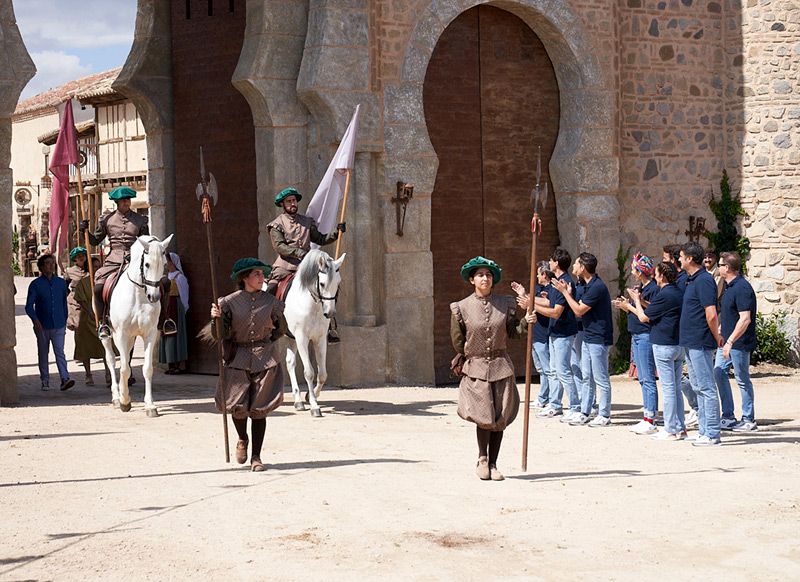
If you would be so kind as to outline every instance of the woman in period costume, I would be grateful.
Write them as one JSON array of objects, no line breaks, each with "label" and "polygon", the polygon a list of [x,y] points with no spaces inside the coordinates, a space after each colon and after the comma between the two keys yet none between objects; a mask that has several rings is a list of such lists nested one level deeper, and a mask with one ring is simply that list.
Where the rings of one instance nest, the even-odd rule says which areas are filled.
[{"label": "woman in period costume", "polygon": [[188,338],[186,326],[186,315],[189,305],[189,286],[188,281],[182,269],[180,258],[177,253],[169,252],[167,256],[167,266],[169,285],[168,294],[169,298],[167,304],[165,317],[174,322],[177,332],[170,334],[162,334],[159,350],[159,363],[168,364],[167,374],[182,374],[181,363],[188,359]]},{"label": "woman in period costume", "polygon": [[[94,385],[90,364],[91,359],[101,359],[105,368],[105,383],[110,386],[112,377],[105,361],[105,350],[96,333],[96,323],[92,305],[93,295],[90,278],[87,271],[87,275],[78,281],[70,297],[78,307],[79,322],[75,330],[75,343],[74,360],[82,362],[86,371],[86,385]],[[95,271],[100,267],[100,260],[96,257],[92,259]]]},{"label": "woman in period costume", "polygon": [[85,385],[95,385],[91,372],[90,358],[104,358],[104,351],[93,327],[94,317],[90,304],[87,313],[76,298],[76,289],[82,281],[89,278],[89,273],[87,261],[87,250],[79,245],[71,250],[69,256],[70,260],[73,264],[65,269],[65,276],[69,289],[67,300],[68,309],[67,326],[74,334],[75,347],[73,359],[82,364],[85,370]]},{"label": "woman in period costume", "polygon": [[221,317],[225,362],[225,384],[218,383],[215,399],[218,411],[226,410],[232,416],[239,438],[236,448],[236,461],[241,464],[246,463],[248,446],[247,417],[251,418],[252,443],[251,458],[251,470],[262,471],[266,468],[261,462],[260,455],[266,428],[266,416],[283,403],[283,380],[282,371],[274,352],[274,342],[285,333],[286,325],[283,316],[284,305],[272,295],[261,289],[272,268],[256,258],[244,258],[236,261],[230,277],[237,283],[239,290],[220,299],[217,305],[211,304],[211,318]]},{"label": "woman in period costume", "polygon": [[516,314],[516,300],[512,297],[494,295],[491,288],[501,280],[501,268],[495,262],[478,255],[461,267],[461,277],[474,286],[474,293],[462,300],[451,304],[451,339],[457,355],[453,362],[454,373],[462,375],[459,387],[458,416],[476,424],[479,455],[476,472],[480,479],[499,481],[505,479],[496,466],[504,430],[516,418],[520,401],[512,362],[506,350],[507,338],[516,338],[525,333],[528,324],[535,322],[536,316],[532,312],[521,321]]}]

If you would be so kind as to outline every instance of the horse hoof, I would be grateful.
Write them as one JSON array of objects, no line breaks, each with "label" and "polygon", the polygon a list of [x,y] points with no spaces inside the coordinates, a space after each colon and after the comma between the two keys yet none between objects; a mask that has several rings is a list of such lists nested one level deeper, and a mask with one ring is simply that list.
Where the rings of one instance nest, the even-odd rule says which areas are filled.
[{"label": "horse hoof", "polygon": [[123,412],[128,412],[130,411],[132,407],[132,403],[128,402],[130,403],[124,404],[120,403],[120,410]]},{"label": "horse hoof", "polygon": [[159,414],[156,408],[148,408],[147,410],[146,408],[146,413],[147,417],[156,418],[154,417],[159,417]]},{"label": "horse hoof", "polygon": [[116,408],[120,408],[120,403],[119,399],[113,399],[112,402],[112,407]]},{"label": "horse hoof", "polygon": [[305,405],[301,402],[295,402],[294,405],[295,410],[300,411],[304,411],[305,409]]},{"label": "horse hoof", "polygon": [[319,418],[321,418],[323,415],[320,408],[313,408],[312,407],[311,412],[312,417]]}]

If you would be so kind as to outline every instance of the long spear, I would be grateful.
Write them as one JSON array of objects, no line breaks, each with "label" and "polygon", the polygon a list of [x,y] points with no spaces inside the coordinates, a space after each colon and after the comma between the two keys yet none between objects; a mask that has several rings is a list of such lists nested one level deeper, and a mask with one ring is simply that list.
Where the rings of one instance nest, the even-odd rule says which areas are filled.
[{"label": "long spear", "polygon": [[[530,277],[528,314],[532,313],[534,308],[537,267],[536,259],[538,238],[542,228],[542,224],[539,215],[540,202],[543,210],[546,205],[547,197],[547,183],[545,183],[543,192],[541,188],[541,149],[539,145],[537,164],[537,179],[535,188],[532,192],[533,216],[531,223],[532,240],[531,247],[531,266]],[[525,399],[522,452],[522,470],[527,471],[528,442],[530,407],[532,364],[533,325],[529,325],[527,332]]]},{"label": "long spear", "polygon": [[[85,196],[80,167],[80,160],[75,165],[79,196],[78,213],[78,223],[83,222],[83,215],[85,200]],[[87,251],[87,262],[90,280],[90,288],[94,291],[94,272],[89,234],[87,229],[84,233],[84,244]],[[95,317],[96,327],[100,325],[100,319],[95,301],[91,301],[93,312]]]},{"label": "long spear", "polygon": [[[200,147],[200,175],[201,179],[196,188],[196,194],[201,203],[201,212],[202,220],[206,227],[206,232],[208,248],[212,293],[216,305],[219,297],[217,288],[216,277],[215,253],[211,228],[211,205],[216,205],[218,197],[217,183],[212,173],[208,173],[207,179],[204,163],[202,147]],[[225,454],[226,463],[230,463],[230,452],[228,428],[226,407],[227,401],[225,390],[226,382],[225,378],[224,353],[222,338],[222,327],[221,318],[217,317],[214,321],[218,349],[219,371],[219,378],[222,394],[222,399],[225,404],[222,411]]]}]

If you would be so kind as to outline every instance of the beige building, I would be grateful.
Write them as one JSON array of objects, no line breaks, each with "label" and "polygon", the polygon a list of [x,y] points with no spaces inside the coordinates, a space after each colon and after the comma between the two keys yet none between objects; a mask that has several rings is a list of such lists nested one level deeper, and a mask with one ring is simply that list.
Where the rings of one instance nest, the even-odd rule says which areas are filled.
[{"label": "beige building", "polygon": [[[146,215],[149,207],[146,187],[147,165],[145,132],[135,107],[130,101],[110,87],[121,69],[117,68],[70,82],[25,100],[18,105],[12,119],[12,167],[14,179],[13,224],[20,236],[20,265],[26,275],[35,273],[35,256],[49,245],[49,211],[52,181],[48,168],[51,151],[59,136],[59,110],[67,99],[71,98],[78,139],[81,178],[86,198],[86,216],[93,224],[104,209],[113,209],[113,203],[104,195],[116,186],[125,185],[132,187],[140,193],[132,207]],[[70,167],[70,247],[83,245],[77,235],[78,198],[78,177],[75,168]]]}]

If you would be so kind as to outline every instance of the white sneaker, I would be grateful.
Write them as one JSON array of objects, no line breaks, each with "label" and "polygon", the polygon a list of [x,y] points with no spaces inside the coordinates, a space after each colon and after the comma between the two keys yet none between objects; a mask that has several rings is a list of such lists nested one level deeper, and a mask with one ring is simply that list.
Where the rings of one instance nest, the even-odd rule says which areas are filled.
[{"label": "white sneaker", "polygon": [[671,433],[663,429],[662,429],[657,432],[651,436],[651,439],[659,441],[675,442],[686,439],[686,432],[675,433]]},{"label": "white sneaker", "polygon": [[686,437],[685,440],[691,442],[692,442],[702,437],[703,436],[698,433],[696,433],[694,434]]},{"label": "white sneaker", "polygon": [[731,430],[739,423],[734,417],[733,419],[721,418],[720,421],[720,430]]},{"label": "white sneaker", "polygon": [[698,420],[698,415],[696,410],[691,410],[685,419],[685,423],[684,423],[686,427],[691,427],[698,426],[699,418]]},{"label": "white sneaker", "polygon": [[635,434],[644,435],[648,435],[657,432],[656,427],[652,423],[647,421],[643,419],[628,429]]},{"label": "white sneaker", "polygon": [[598,416],[588,424],[588,426],[595,427],[605,427],[611,425],[611,418],[602,416]]},{"label": "white sneaker", "polygon": [[541,404],[538,400],[536,401],[531,401],[529,407],[531,409],[541,409],[545,408],[546,405]]},{"label": "white sneaker", "polygon": [[580,413],[573,415],[573,421],[570,421],[570,426],[577,426],[589,424],[590,420],[589,416]]},{"label": "white sneaker", "polygon": [[700,447],[704,447],[717,446],[721,445],[721,440],[718,438],[712,439],[704,435],[697,437],[692,443],[693,446]]},{"label": "white sneaker", "polygon": [[577,411],[567,410],[561,419],[559,419],[560,422],[568,424],[573,420],[581,414]]},{"label": "white sneaker", "polygon": [[748,421],[742,420],[732,427],[731,430],[734,432],[748,432],[757,431],[758,429],[757,423],[754,421]]},{"label": "white sneaker", "polygon": [[561,409],[556,409],[551,407],[547,407],[543,409],[538,413],[537,412],[537,417],[546,418],[550,418],[564,414]]}]

